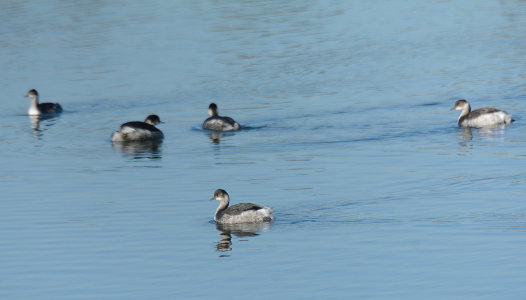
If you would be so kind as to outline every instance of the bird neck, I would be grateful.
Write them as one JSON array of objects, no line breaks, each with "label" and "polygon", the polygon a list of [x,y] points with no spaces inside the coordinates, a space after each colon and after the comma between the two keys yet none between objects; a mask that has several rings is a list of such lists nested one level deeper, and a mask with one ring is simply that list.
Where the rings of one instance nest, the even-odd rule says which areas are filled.
[{"label": "bird neck", "polygon": [[31,115],[39,115],[40,113],[39,109],[38,108],[38,96],[32,96],[31,99],[30,105],[28,110],[28,114]]},{"label": "bird neck", "polygon": [[218,112],[217,110],[209,109],[209,112],[208,112],[211,117],[213,117],[218,116]]},{"label": "bird neck", "polygon": [[34,95],[36,96],[31,97],[31,106],[33,107],[37,107],[39,102],[39,100],[38,96]]},{"label": "bird neck", "polygon": [[229,199],[227,198],[224,199],[219,201],[220,202],[218,207],[216,211],[215,218],[216,220],[220,218],[222,216],[222,212],[229,206]]},{"label": "bird neck", "polygon": [[471,108],[469,104],[468,104],[464,106],[459,117],[459,120],[467,115],[471,112]]}]

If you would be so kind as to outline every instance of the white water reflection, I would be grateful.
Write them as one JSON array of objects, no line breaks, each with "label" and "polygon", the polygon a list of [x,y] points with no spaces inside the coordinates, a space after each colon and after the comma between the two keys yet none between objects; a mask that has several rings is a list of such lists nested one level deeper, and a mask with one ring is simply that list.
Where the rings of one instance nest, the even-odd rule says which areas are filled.
[{"label": "white water reflection", "polygon": [[[40,139],[44,137],[44,132],[50,127],[55,126],[56,122],[60,116],[52,115],[46,115],[38,116],[30,115],[29,118],[32,130],[32,136],[38,139]],[[43,125],[47,128],[43,129],[41,128],[41,125]]]}]

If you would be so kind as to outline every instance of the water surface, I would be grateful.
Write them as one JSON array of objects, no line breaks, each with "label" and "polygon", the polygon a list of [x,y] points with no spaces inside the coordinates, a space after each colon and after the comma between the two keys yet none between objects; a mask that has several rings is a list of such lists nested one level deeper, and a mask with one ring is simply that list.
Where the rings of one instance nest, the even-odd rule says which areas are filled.
[{"label": "water surface", "polygon": [[[383,2],[309,1],[303,3],[276,1],[158,1],[145,3],[120,1],[66,2],[5,1],[0,4],[0,86],[3,91],[0,132],[0,192],[0,297],[7,299],[193,299],[343,298],[394,299],[516,299],[525,296],[526,203],[524,199],[526,140],[524,117],[526,110],[525,60],[526,46],[526,3],[522,1],[426,1]],[[274,207],[277,222],[260,226],[221,227],[212,222],[217,203],[209,200],[216,188],[227,189],[234,203],[253,202]],[[448,111],[459,97],[468,99],[473,107],[494,106],[512,113],[516,121],[506,129],[461,129],[456,126],[457,112]],[[167,138],[160,144],[112,144],[109,137],[124,121],[143,120],[149,113],[157,113],[165,123],[159,126]],[[37,88],[43,101],[59,101],[66,111],[56,119],[34,120],[25,115],[29,101],[23,97],[29,88]],[[231,116],[248,128],[234,133],[216,134],[201,130],[210,101],[218,103],[221,114]]]}]

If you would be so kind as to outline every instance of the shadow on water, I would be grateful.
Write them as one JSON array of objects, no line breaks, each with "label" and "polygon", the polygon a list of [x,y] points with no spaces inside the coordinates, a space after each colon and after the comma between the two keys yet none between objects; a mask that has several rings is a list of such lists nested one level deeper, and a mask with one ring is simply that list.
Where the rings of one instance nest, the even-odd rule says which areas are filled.
[{"label": "shadow on water", "polygon": [[[219,232],[220,238],[216,245],[216,250],[219,252],[225,252],[232,251],[232,234],[241,241],[246,241],[246,238],[254,237],[259,236],[261,232],[269,231],[271,224],[269,223],[252,223],[230,224],[216,224],[216,228]],[[220,257],[227,257],[230,255],[222,254],[221,253]]]},{"label": "shadow on water", "polygon": [[145,159],[143,158],[152,159],[161,159],[162,157],[161,144],[162,146],[162,140],[148,140],[146,141],[136,141],[116,142],[112,142],[113,148],[118,150],[122,153],[124,157],[135,159]]}]

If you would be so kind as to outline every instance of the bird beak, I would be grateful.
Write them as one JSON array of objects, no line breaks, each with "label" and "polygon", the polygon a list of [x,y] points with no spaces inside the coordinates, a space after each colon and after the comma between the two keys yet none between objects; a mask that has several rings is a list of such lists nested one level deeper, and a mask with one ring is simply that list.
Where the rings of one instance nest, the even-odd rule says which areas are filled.
[{"label": "bird beak", "polygon": [[213,197],[208,200],[215,200],[217,198]]},{"label": "bird beak", "polygon": [[455,110],[455,107],[453,107],[449,110],[451,111]]}]

